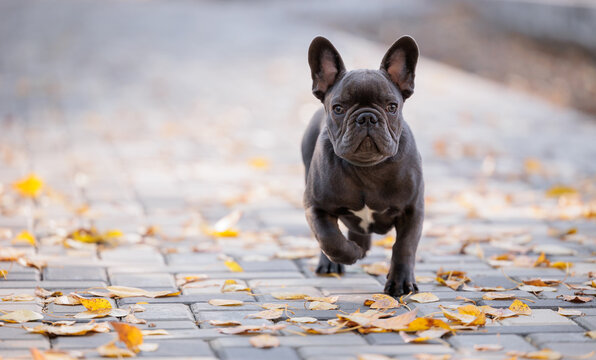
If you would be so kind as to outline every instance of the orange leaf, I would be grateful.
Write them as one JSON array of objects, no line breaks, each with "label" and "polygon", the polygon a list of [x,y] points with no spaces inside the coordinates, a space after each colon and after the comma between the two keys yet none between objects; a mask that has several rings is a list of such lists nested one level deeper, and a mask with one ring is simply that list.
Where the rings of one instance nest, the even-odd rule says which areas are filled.
[{"label": "orange leaf", "polygon": [[81,303],[86,309],[91,311],[112,309],[112,305],[111,304],[107,299],[99,298],[88,299],[80,297],[79,299]]},{"label": "orange leaf", "polygon": [[26,197],[35,198],[41,194],[42,189],[44,185],[43,180],[36,175],[32,173],[26,177],[19,180],[13,184],[13,187],[21,196]]},{"label": "orange leaf", "polygon": [[135,352],[139,352],[139,347],[143,342],[143,336],[141,330],[134,326],[125,323],[117,322],[110,322],[113,327],[118,334],[120,340],[126,345],[128,349]]}]

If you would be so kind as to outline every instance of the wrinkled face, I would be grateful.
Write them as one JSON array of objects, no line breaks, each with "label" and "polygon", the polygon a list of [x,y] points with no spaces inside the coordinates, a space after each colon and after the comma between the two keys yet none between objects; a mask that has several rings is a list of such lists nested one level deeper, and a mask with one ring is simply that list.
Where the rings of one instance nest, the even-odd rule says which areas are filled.
[{"label": "wrinkled face", "polygon": [[347,73],[336,83],[326,96],[324,103],[327,115],[327,125],[329,136],[336,154],[352,164],[359,166],[373,166],[393,156],[397,153],[403,120],[401,114],[403,99],[401,93],[383,72],[376,70],[355,70]]}]

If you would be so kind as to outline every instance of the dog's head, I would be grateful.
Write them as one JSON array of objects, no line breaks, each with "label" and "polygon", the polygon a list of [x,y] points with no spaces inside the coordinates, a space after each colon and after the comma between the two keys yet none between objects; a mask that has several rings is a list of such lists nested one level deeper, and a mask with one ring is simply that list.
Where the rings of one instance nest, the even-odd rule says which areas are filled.
[{"label": "dog's head", "polygon": [[315,96],[323,102],[327,116],[326,121],[330,140],[337,155],[355,166],[373,166],[397,154],[403,124],[402,109],[405,100],[413,94],[415,70],[419,52],[417,45],[413,38],[404,35],[389,48],[383,59],[379,70],[356,70],[347,72],[338,52],[328,39],[317,36],[310,45],[308,57],[313,83],[312,91]]}]

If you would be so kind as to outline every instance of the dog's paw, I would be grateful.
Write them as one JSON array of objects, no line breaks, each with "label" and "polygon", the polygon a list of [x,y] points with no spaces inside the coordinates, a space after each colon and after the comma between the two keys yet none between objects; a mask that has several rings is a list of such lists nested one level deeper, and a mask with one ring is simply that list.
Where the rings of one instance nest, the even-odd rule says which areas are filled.
[{"label": "dog's paw", "polygon": [[405,272],[401,272],[397,274],[392,276],[388,276],[385,286],[384,290],[385,294],[395,297],[399,297],[399,296],[418,292],[418,287],[416,283],[413,275]]},{"label": "dog's paw", "polygon": [[327,256],[321,253],[318,266],[317,265],[316,272],[318,274],[344,274],[345,269],[343,264],[335,263],[328,259]]}]

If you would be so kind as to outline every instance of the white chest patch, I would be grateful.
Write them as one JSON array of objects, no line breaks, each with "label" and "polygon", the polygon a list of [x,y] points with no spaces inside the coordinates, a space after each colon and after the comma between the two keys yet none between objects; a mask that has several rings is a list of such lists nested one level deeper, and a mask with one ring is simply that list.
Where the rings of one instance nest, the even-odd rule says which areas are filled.
[{"label": "white chest patch", "polygon": [[356,216],[361,219],[359,225],[364,231],[368,231],[369,225],[373,223],[374,222],[373,215],[376,212],[365,205],[362,209],[357,211],[351,210],[350,211]]}]

